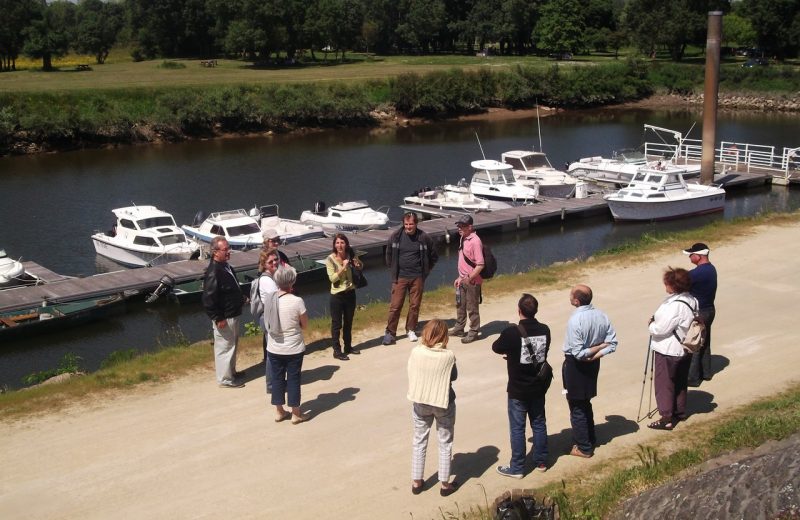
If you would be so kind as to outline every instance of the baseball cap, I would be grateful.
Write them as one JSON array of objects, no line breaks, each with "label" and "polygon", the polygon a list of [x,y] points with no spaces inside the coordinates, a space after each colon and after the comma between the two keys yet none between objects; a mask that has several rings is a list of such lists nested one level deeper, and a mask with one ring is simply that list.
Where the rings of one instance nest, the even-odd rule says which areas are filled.
[{"label": "baseball cap", "polygon": [[473,220],[472,216],[468,215],[464,214],[466,215],[463,215],[457,220],[456,225],[459,226],[469,225],[473,225]]},{"label": "baseball cap", "polygon": [[710,251],[708,247],[705,243],[695,243],[690,247],[683,250],[683,254],[689,255],[696,254],[706,256],[708,255]]}]

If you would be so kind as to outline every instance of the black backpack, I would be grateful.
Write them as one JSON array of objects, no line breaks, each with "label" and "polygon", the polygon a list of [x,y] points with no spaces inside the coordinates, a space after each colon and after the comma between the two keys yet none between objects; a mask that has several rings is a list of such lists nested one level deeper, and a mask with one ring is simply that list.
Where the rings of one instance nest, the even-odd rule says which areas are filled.
[{"label": "black backpack", "polygon": [[[482,251],[484,259],[484,267],[480,273],[481,278],[486,279],[492,278],[495,274],[497,270],[497,261],[490,248],[485,242],[482,242]],[[477,265],[465,255],[463,255],[466,262],[469,266],[474,268]],[[459,246],[459,250],[463,250],[463,239]]]}]

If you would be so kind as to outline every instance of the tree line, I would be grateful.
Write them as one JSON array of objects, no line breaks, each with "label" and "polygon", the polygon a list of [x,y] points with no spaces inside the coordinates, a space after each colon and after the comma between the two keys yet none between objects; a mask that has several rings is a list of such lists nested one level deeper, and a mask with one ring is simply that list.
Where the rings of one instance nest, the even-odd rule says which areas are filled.
[{"label": "tree line", "polygon": [[0,70],[15,70],[16,59],[23,54],[42,61],[43,70],[52,69],[52,59],[73,52],[91,55],[101,65],[116,44],[130,48],[133,59],[230,57],[256,62],[283,61],[291,63],[323,51],[343,60],[347,50],[381,54],[473,53],[484,50],[498,54],[583,54],[616,50],[631,45],[647,55],[666,50],[674,61],[682,60],[688,45],[704,46],[708,11],[724,11],[724,38],[728,45],[756,47],[780,59],[796,56],[800,45],[800,0],[277,0],[80,0],[76,3],[64,0],[0,0]]}]

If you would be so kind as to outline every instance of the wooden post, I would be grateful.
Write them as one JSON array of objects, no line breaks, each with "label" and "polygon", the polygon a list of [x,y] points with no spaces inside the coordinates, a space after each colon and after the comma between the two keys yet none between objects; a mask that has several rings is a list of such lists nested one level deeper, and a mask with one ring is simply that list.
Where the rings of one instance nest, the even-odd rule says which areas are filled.
[{"label": "wooden post", "polygon": [[718,95],[720,56],[720,43],[722,31],[722,12],[718,11],[708,12],[708,21],[706,53],[704,97],[702,141],[701,176],[701,184],[710,185],[713,181],[714,173]]}]

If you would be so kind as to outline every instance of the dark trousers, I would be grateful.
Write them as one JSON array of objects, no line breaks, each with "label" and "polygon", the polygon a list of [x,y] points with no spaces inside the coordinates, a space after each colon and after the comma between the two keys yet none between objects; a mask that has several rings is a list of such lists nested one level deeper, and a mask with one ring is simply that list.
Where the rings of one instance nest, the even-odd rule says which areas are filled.
[{"label": "dark trousers", "polygon": [[523,474],[524,470],[527,451],[526,438],[526,417],[532,428],[534,444],[533,455],[534,467],[547,463],[548,451],[548,446],[545,407],[545,395],[524,400],[508,399],[508,410],[511,450],[510,468],[513,474]]},{"label": "dark trousers", "polygon": [[688,374],[689,385],[698,386],[702,380],[711,380],[712,374],[710,363],[711,357],[711,326],[715,317],[715,308],[713,307],[699,309],[699,316],[704,320],[706,327],[704,345],[700,351],[691,355],[691,362]]},{"label": "dark trousers", "polygon": [[396,337],[400,317],[403,307],[406,295],[407,293],[409,297],[409,308],[405,324],[406,332],[415,331],[417,325],[424,287],[424,281],[422,277],[416,278],[400,278],[391,284],[391,293],[386,331]]},{"label": "dark trousers", "polygon": [[340,336],[341,331],[341,338],[344,344],[345,351],[349,350],[352,346],[352,326],[356,305],[356,290],[350,290],[342,293],[332,294],[330,298],[331,330],[331,334],[334,350],[341,349]]},{"label": "dark trousers", "polygon": [[586,454],[593,454],[596,442],[595,427],[593,415],[593,409],[589,399],[568,399],[568,403],[570,410],[570,418],[573,436],[573,441],[580,451]]},{"label": "dark trousers", "polygon": [[287,404],[291,407],[299,407],[301,399],[301,374],[303,358],[304,354],[282,355],[268,352],[269,364],[271,372],[272,388],[271,405],[282,405]]},{"label": "dark trousers", "polygon": [[662,418],[671,421],[677,418],[686,418],[687,378],[691,361],[691,356],[687,354],[680,357],[674,356],[666,356],[654,351],[654,365],[655,395],[659,413]]}]

